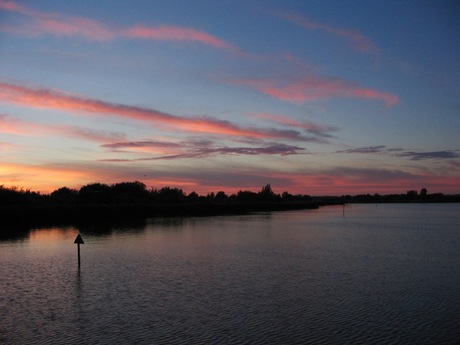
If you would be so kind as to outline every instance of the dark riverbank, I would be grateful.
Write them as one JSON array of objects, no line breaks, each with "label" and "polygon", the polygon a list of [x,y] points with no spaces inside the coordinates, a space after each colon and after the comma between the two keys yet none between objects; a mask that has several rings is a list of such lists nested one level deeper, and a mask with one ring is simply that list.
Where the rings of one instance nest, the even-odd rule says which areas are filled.
[{"label": "dark riverbank", "polygon": [[162,204],[118,204],[110,205],[104,204],[82,205],[47,205],[43,206],[37,205],[8,205],[0,206],[0,224],[25,224],[41,226],[47,223],[54,224],[70,225],[81,222],[89,222],[109,220],[120,221],[127,219],[142,218],[165,217],[207,216],[220,215],[243,214],[252,212],[277,211],[318,208],[320,204],[311,202],[288,202],[284,203],[268,202],[262,202],[258,203],[204,203]]},{"label": "dark riverbank", "polygon": [[320,207],[318,203],[312,201],[310,196],[302,195],[292,195],[286,192],[281,195],[275,194],[269,185],[264,186],[259,192],[245,191],[240,191],[236,194],[228,195],[221,191],[202,196],[194,192],[186,195],[181,189],[166,187],[148,190],[142,182],[123,182],[111,185],[95,183],[84,186],[79,191],[63,187],[47,195],[16,188],[7,188],[0,186],[0,234],[7,235],[14,234],[19,227],[24,229],[48,226],[81,226],[86,228],[92,224],[104,224],[96,228],[108,228],[107,224],[118,224],[158,217],[173,217],[206,216],[238,214],[244,214],[252,212],[276,211],[315,208]]},{"label": "dark riverbank", "polygon": [[244,202],[205,202],[166,204],[125,204],[57,205],[0,205],[0,240],[20,238],[25,237],[33,229],[47,227],[76,227],[80,232],[101,235],[110,234],[114,229],[119,230],[137,228],[141,229],[145,227],[148,218],[199,217],[226,215],[240,215],[258,212],[287,211],[291,210],[314,209],[324,206],[348,204],[375,204],[434,203],[445,203],[460,202],[460,197],[456,195],[421,199],[409,199],[396,196],[384,196],[376,198],[376,196],[334,197],[313,197],[309,200],[303,201]]},{"label": "dark riverbank", "polygon": [[425,203],[460,202],[460,195],[428,194],[424,187],[420,192],[410,191],[404,194],[381,195],[375,194],[328,196],[293,195],[287,192],[275,194],[269,185],[264,186],[259,192],[243,191],[230,195],[220,192],[201,196],[194,192],[187,195],[180,189],[167,187],[148,190],[142,182],[124,182],[111,185],[96,183],[84,186],[79,191],[63,187],[47,195],[16,188],[6,188],[0,185],[0,239],[14,237],[35,228],[57,226],[75,226],[81,229],[91,229],[95,232],[103,232],[123,224],[131,224],[144,221],[149,218],[168,217],[213,216],[304,209],[312,209],[327,205],[359,203]]},{"label": "dark riverbank", "polygon": [[85,232],[101,233],[110,232],[112,228],[137,225],[142,226],[147,218],[168,217],[192,217],[246,214],[253,212],[263,212],[308,209],[314,209],[320,207],[317,202],[268,202],[246,203],[193,203],[171,204],[119,204],[109,205],[105,204],[83,205],[6,205],[0,206],[0,239],[14,238],[25,234],[33,228],[57,226],[75,226]]}]

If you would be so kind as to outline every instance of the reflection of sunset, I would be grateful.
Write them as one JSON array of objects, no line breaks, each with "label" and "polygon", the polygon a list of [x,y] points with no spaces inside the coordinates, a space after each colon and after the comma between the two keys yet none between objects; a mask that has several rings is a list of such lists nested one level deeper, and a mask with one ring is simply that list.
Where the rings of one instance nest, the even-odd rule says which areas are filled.
[{"label": "reflection of sunset", "polygon": [[60,227],[54,227],[52,228],[41,228],[38,230],[34,230],[30,231],[29,236],[29,240],[36,242],[49,242],[60,241],[64,240],[73,241],[78,233],[78,230],[73,227],[64,228]]}]

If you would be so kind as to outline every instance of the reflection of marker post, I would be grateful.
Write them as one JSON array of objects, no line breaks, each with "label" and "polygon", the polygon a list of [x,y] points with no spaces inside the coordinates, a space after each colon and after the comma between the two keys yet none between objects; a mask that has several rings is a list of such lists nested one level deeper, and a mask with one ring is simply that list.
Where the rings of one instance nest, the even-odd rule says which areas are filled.
[{"label": "reflection of marker post", "polygon": [[78,234],[74,242],[76,245],[77,243],[78,251],[78,267],[80,267],[80,244],[84,244],[84,242],[80,234]]}]

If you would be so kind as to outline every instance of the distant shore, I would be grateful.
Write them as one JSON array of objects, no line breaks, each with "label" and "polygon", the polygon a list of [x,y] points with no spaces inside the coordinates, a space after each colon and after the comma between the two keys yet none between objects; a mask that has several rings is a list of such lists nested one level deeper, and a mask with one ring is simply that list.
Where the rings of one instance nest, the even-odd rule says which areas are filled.
[{"label": "distant shore", "polygon": [[135,226],[142,226],[150,218],[191,217],[197,217],[227,215],[241,215],[256,212],[265,212],[310,209],[318,208],[319,204],[311,202],[288,202],[284,203],[264,202],[257,203],[209,203],[159,204],[155,205],[147,204],[120,204],[110,205],[104,204],[82,205],[13,205],[9,206],[5,205],[0,206],[0,239],[20,237],[34,228],[59,226],[64,227],[75,226],[80,229],[86,229],[87,232],[98,233],[110,232],[111,228]]},{"label": "distant shore", "polygon": [[0,224],[8,223],[13,224],[17,223],[24,224],[37,225],[49,223],[69,224],[69,225],[80,222],[85,222],[109,220],[118,220],[138,218],[171,217],[203,216],[245,214],[253,212],[259,212],[280,211],[304,209],[314,209],[320,206],[318,203],[310,202],[287,202],[283,203],[269,202],[259,202],[257,203],[192,203],[170,204],[110,204],[68,205],[6,205],[0,206]]},{"label": "distant shore", "polygon": [[29,231],[33,229],[47,227],[76,227],[84,233],[102,234],[111,233],[112,229],[132,228],[143,228],[146,224],[148,218],[194,217],[203,217],[227,215],[241,215],[259,212],[267,212],[314,209],[326,206],[364,203],[371,204],[398,204],[419,203],[445,203],[460,202],[458,197],[449,197],[433,200],[383,200],[378,201],[355,200],[347,203],[340,197],[318,197],[308,201],[240,203],[206,203],[160,204],[155,205],[147,204],[118,204],[110,205],[104,204],[82,205],[0,205],[0,240],[17,238],[26,236]]},{"label": "distant shore", "polygon": [[[231,215],[246,214],[253,212],[263,212],[314,209],[322,206],[361,203],[429,203],[460,202],[460,195],[428,194],[424,187],[420,192],[410,191],[404,194],[395,194],[387,195],[371,194],[332,196],[293,195],[286,192],[280,195],[273,192],[270,185],[266,185],[258,192],[240,191],[236,194],[227,195],[223,192],[211,193],[205,196],[200,196],[194,192],[187,195],[180,189],[167,187],[148,190],[143,183],[136,181],[108,185],[97,183],[82,187],[79,191],[63,187],[47,195],[16,188],[6,188],[0,185],[0,238],[8,238],[35,228],[51,226],[75,226],[85,228],[105,229],[124,223],[132,224],[145,222],[147,218],[166,217],[177,217]],[[93,228],[94,224],[101,225]]]}]

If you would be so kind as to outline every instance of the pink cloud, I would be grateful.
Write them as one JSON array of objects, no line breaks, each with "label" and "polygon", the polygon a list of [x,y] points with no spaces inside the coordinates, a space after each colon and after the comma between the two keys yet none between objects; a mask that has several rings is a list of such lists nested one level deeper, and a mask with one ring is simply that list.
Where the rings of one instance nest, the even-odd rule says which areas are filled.
[{"label": "pink cloud", "polygon": [[33,37],[45,34],[50,34],[58,36],[81,36],[89,40],[104,41],[113,39],[116,35],[110,29],[94,20],[78,17],[72,17],[57,13],[47,13],[35,11],[27,7],[18,4],[12,1],[6,1],[0,0],[0,9],[6,10],[18,13],[28,17],[32,20],[25,26],[21,28],[3,28],[3,30],[22,33]]},{"label": "pink cloud", "polygon": [[1,115],[0,116],[0,133],[27,136],[47,136],[51,135],[63,137],[69,137],[104,143],[108,143],[119,140],[123,140],[126,136],[122,133],[118,133],[89,129],[76,126],[54,125],[49,124],[45,125],[16,119]]},{"label": "pink cloud", "polygon": [[0,9],[11,11],[19,13],[26,15],[31,15],[36,12],[34,12],[32,11],[27,9],[27,8],[16,3],[12,1],[10,1],[0,0]]},{"label": "pink cloud", "polygon": [[67,18],[36,18],[36,24],[33,28],[31,35],[36,36],[43,34],[51,34],[57,36],[80,36],[86,39],[94,41],[108,41],[116,38],[116,33],[98,22],[84,18],[69,17]]},{"label": "pink cloud", "polygon": [[125,138],[125,136],[123,133],[89,129],[76,126],[53,126],[53,134],[55,135],[75,137],[78,138],[91,141],[105,143],[112,142],[115,140],[121,140]]},{"label": "pink cloud", "polygon": [[[102,145],[103,148],[107,149],[111,152],[118,153],[126,153],[130,154],[135,153],[139,153],[153,155],[176,155],[181,153],[183,148],[186,144],[169,141],[155,140],[143,140],[141,141],[133,141],[113,142]],[[115,159],[103,159],[106,161],[119,161],[121,160]],[[132,159],[124,159],[124,158],[120,161],[132,161]],[[137,160],[143,160],[142,158]]]},{"label": "pink cloud", "polygon": [[338,128],[333,126],[328,126],[311,122],[309,121],[305,121],[301,122],[285,116],[276,114],[263,113],[259,113],[254,115],[255,117],[266,120],[272,121],[279,124],[303,129],[313,134],[324,136],[331,136],[327,133],[338,131]]},{"label": "pink cloud", "polygon": [[0,133],[7,134],[19,135],[23,135],[24,131],[20,128],[20,125],[18,120],[10,119],[6,116],[4,115],[0,115]]},{"label": "pink cloud", "polygon": [[283,19],[305,28],[309,30],[320,30],[344,39],[350,43],[355,49],[361,52],[368,53],[379,53],[379,49],[371,39],[366,36],[361,32],[356,30],[348,29],[337,28],[327,24],[312,21],[304,16],[300,15],[296,13],[288,12],[282,12],[280,11],[275,13],[277,16]]},{"label": "pink cloud", "polygon": [[316,76],[308,76],[300,80],[284,83],[277,80],[261,79],[241,79],[233,81],[234,84],[241,85],[246,85],[260,92],[281,100],[297,103],[302,103],[313,100],[335,98],[352,98],[375,99],[383,101],[387,107],[395,106],[400,100],[396,95],[368,88],[360,87],[352,83],[336,78],[331,78]]},{"label": "pink cloud", "polygon": [[85,98],[80,96],[42,88],[38,89],[0,82],[0,101],[12,104],[34,108],[61,110],[80,115],[116,116],[133,120],[146,122],[165,127],[171,130],[198,133],[209,133],[233,137],[246,137],[260,139],[282,139],[304,141],[316,141],[316,139],[303,136],[298,131],[271,129],[243,128],[229,122],[208,117],[189,118],[177,116],[151,109],[111,103],[98,100]]},{"label": "pink cloud", "polygon": [[237,50],[233,45],[220,39],[205,32],[189,28],[169,26],[145,27],[147,26],[137,26],[131,28],[125,29],[121,31],[121,35],[130,38],[138,38],[150,40],[175,41],[183,41],[196,42],[212,46],[216,48],[230,51]]},{"label": "pink cloud", "polygon": [[73,17],[58,13],[47,13],[35,11],[11,1],[4,1],[0,0],[0,9],[6,10],[22,14],[28,17],[33,21],[26,26],[21,28],[2,27],[3,31],[22,33],[33,37],[46,34],[69,37],[72,36],[82,37],[92,41],[110,41],[114,39],[126,38],[135,39],[142,39],[154,41],[177,41],[198,43],[233,52],[239,51],[235,46],[206,32],[190,28],[179,27],[162,25],[158,26],[136,26],[128,28],[112,28],[104,24],[91,19],[80,17]]}]

